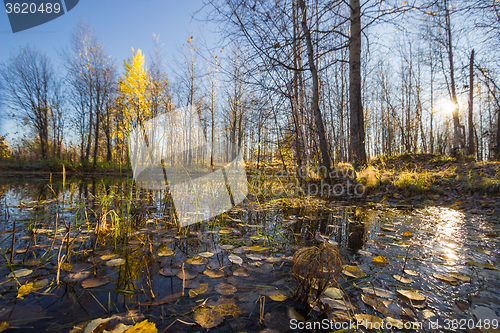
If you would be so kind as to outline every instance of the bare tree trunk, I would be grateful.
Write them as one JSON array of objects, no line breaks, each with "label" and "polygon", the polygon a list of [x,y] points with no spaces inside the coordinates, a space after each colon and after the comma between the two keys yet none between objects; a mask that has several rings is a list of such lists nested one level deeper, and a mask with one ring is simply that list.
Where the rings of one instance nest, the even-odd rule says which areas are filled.
[{"label": "bare tree trunk", "polygon": [[455,106],[453,112],[454,136],[454,143],[453,152],[455,153],[460,147],[461,138],[460,131],[460,125],[458,113],[458,106],[456,92],[454,72],[453,54],[453,50],[451,28],[450,13],[449,15],[448,1],[444,0],[445,14],[445,22],[447,37],[447,50],[450,69],[450,80],[452,100]]},{"label": "bare tree trunk", "polygon": [[469,129],[468,150],[467,155],[474,155],[475,153],[474,139],[473,120],[473,104],[474,82],[473,72],[474,56],[474,48],[471,53],[470,64],[470,70],[469,77],[470,75],[469,90],[469,102],[468,125]]},{"label": "bare tree trunk", "polygon": [[351,34],[349,46],[350,80],[349,99],[350,97],[350,128],[351,148],[350,150],[352,162],[356,165],[366,162],[365,140],[363,108],[361,101],[361,31],[360,8],[360,0],[350,0],[351,14],[350,18],[351,22]]},{"label": "bare tree trunk", "polygon": [[319,86],[317,70],[315,65],[311,37],[309,29],[307,25],[306,10],[306,6],[304,0],[298,0],[302,11],[301,25],[306,39],[308,58],[308,63],[313,82],[313,87],[312,106],[318,133],[319,144],[323,162],[323,165],[326,169],[328,178],[331,171],[331,164],[328,152],[328,147],[324,127],[321,111],[319,107]]}]

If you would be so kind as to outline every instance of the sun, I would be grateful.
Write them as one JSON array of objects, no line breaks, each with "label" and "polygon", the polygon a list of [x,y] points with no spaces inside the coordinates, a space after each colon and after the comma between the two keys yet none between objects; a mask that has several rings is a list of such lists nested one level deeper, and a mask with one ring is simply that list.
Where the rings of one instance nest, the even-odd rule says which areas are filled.
[{"label": "sun", "polygon": [[444,99],[438,104],[442,113],[447,114],[452,114],[456,107],[457,108],[459,106],[452,101],[448,99]]}]

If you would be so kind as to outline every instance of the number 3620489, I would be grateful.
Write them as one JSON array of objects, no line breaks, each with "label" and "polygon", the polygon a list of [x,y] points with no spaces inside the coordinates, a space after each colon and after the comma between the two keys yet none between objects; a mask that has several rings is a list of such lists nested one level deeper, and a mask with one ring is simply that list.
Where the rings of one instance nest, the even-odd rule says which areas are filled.
[{"label": "number 3620489", "polygon": [[54,13],[59,13],[61,9],[61,5],[58,3],[54,3],[49,2],[45,3],[41,3],[39,6],[35,3],[5,3],[7,14],[16,13],[14,14],[45,13],[49,14]]}]

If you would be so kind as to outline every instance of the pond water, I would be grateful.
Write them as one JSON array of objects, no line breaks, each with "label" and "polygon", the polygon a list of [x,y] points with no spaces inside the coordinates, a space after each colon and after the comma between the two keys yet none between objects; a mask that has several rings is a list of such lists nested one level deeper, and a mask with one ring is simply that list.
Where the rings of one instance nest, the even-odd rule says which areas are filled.
[{"label": "pond water", "polygon": [[[336,331],[346,327],[339,324],[369,318],[364,322],[374,324],[381,318],[393,324],[393,331],[473,331],[488,320],[493,328],[500,312],[500,228],[498,216],[471,214],[448,207],[403,207],[391,202],[384,203],[327,201],[320,198],[295,199],[287,198],[249,199],[216,219],[178,230],[168,193],[136,190],[128,179],[69,179],[64,183],[39,176],[35,178],[0,179],[0,331],[9,326],[9,332],[82,332],[100,318],[103,322],[95,331],[124,331],[127,327],[145,319],[154,323],[159,332],[197,332],[213,326],[210,331],[283,332],[316,324],[317,331]],[[299,248],[319,245],[317,233],[337,249],[346,267],[320,302],[310,311],[293,299],[297,283],[292,274],[292,256]],[[423,326],[399,330],[398,323]],[[108,229],[96,231],[99,220]],[[359,325],[351,331],[367,329]]]}]

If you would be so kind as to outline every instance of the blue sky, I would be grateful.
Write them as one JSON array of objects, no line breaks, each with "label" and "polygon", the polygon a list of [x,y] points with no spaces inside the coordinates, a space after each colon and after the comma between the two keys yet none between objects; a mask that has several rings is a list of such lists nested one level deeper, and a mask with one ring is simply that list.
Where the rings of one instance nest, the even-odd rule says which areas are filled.
[{"label": "blue sky", "polygon": [[[123,61],[130,57],[132,47],[141,49],[148,60],[149,52],[153,50],[153,33],[160,35],[166,64],[173,60],[174,55],[192,34],[196,37],[201,31],[208,42],[212,41],[216,38],[210,33],[211,29],[203,22],[192,19],[192,15],[203,7],[202,0],[190,0],[184,1],[174,0],[80,0],[76,7],[60,17],[39,26],[17,33],[12,33],[6,11],[1,10],[0,17],[0,62],[6,62],[14,48],[29,44],[46,53],[53,61],[54,65],[59,66],[61,62],[58,56],[58,51],[69,46],[70,32],[74,30],[81,20],[85,19],[89,25],[93,27],[99,39],[105,46],[106,51],[115,58],[120,73],[123,67]],[[0,136],[9,133],[8,139],[12,139],[16,124],[4,117],[3,105],[0,109]],[[199,19],[205,18],[203,12],[194,16]]]}]

